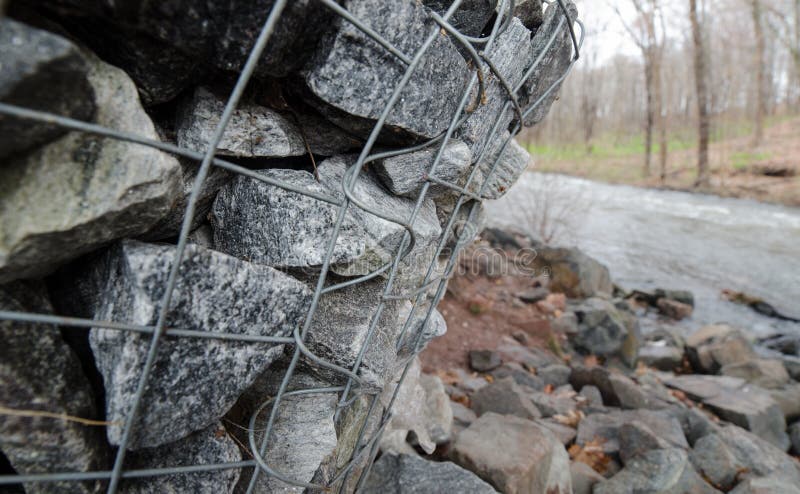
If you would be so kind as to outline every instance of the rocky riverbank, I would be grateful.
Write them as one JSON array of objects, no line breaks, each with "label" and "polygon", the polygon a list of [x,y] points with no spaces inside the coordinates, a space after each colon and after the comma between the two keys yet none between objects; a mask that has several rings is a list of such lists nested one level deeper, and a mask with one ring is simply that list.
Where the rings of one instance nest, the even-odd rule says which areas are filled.
[{"label": "rocky riverbank", "polygon": [[411,492],[618,493],[800,493],[800,445],[800,335],[777,335],[759,339],[734,324],[709,325],[687,335],[674,322],[691,316],[695,299],[689,291],[667,290],[624,292],[614,286],[607,268],[576,250],[544,247],[512,232],[487,230],[461,260],[462,272],[451,282],[450,292],[440,308],[448,323],[448,334],[421,355],[423,374],[418,370],[405,384],[407,401],[395,418],[382,444],[383,455],[372,470],[367,492]]}]

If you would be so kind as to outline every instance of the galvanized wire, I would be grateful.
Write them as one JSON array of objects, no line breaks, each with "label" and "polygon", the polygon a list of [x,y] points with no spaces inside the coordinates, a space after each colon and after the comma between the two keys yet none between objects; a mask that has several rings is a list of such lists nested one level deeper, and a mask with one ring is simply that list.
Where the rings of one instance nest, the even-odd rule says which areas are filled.
[{"label": "galvanized wire", "polygon": [[[253,469],[247,492],[253,493],[260,475],[270,475],[290,485],[311,489],[326,490],[338,485],[338,492],[357,491],[365,481],[377,452],[381,432],[388,426],[400,387],[420,347],[425,330],[453,272],[459,251],[467,244],[469,232],[461,232],[442,272],[437,272],[438,261],[447,246],[462,207],[473,200],[466,222],[474,222],[487,187],[514,135],[521,129],[525,118],[556,90],[579,56],[583,38],[583,23],[571,17],[563,0],[556,0],[561,16],[557,27],[542,53],[525,72],[522,80],[513,88],[487,56],[496,38],[510,25],[515,4],[513,0],[501,0],[498,15],[487,37],[465,36],[448,22],[463,0],[455,0],[444,15],[430,14],[436,25],[413,56],[407,55],[333,0],[320,0],[320,4],[354,26],[407,66],[355,162],[342,177],[343,200],[276,180],[215,156],[217,148],[288,0],[276,0],[237,80],[207,150],[202,153],[136,135],[61,116],[0,103],[0,114],[54,124],[63,128],[134,143],[201,162],[191,190],[155,326],[0,310],[0,320],[53,324],[76,331],[98,328],[152,335],[151,340],[112,470],[92,472],[54,472],[41,474],[0,476],[0,485],[71,481],[108,480],[108,494],[117,492],[120,480],[232,469]],[[290,337],[273,337],[167,328],[167,317],[203,183],[212,166],[338,206],[336,221],[327,243],[325,256],[306,317]],[[243,342],[294,345],[292,356],[276,394],[258,407],[249,422],[248,440],[254,460],[249,461],[130,470],[124,468],[127,449],[161,339],[166,338],[196,338]],[[348,462],[336,473],[328,486],[301,481],[270,466],[264,458],[281,404],[286,397],[313,394],[335,394],[339,396],[335,417],[363,396],[370,396],[369,406]],[[445,132],[422,143],[404,148],[372,153],[387,118],[431,45],[443,31],[472,58],[471,75]],[[315,355],[305,343],[322,295],[379,277],[386,276],[386,284],[370,320],[367,335],[352,368],[344,368]],[[511,135],[502,144],[476,192],[472,185],[491,145],[486,145],[474,162],[465,184],[459,185],[435,177],[448,141],[481,103],[490,73],[506,94],[506,103],[496,116],[486,142],[492,142],[505,130],[503,117],[511,109],[516,116]],[[415,313],[424,307],[425,313],[398,383],[371,436],[367,438],[369,426],[379,402],[379,392],[366,389],[358,373],[387,302],[413,298],[411,309],[395,342],[398,351],[409,329],[420,322]],[[351,207],[404,227],[405,233],[391,261],[370,273],[332,285],[327,284],[331,260],[343,221]],[[432,147],[439,146],[409,218],[394,217],[394,213],[369,207],[355,193],[354,186],[368,162]],[[409,292],[395,293],[395,281],[400,262],[409,255],[416,241],[413,227],[432,185],[449,189],[458,196],[422,282]],[[526,109],[521,108],[517,94],[543,61],[543,56],[567,25],[574,50],[571,62],[565,73]],[[302,357],[346,377],[345,385],[286,391]],[[269,416],[259,445],[254,432],[259,418],[269,407]],[[579,36],[573,28],[573,22],[581,28]],[[358,467],[358,478],[351,478]]]}]

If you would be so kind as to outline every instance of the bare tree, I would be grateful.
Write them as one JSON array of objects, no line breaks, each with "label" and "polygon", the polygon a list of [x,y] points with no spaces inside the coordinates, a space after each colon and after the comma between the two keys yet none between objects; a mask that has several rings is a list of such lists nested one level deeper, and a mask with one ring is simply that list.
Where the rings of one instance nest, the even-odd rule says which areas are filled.
[{"label": "bare tree", "polygon": [[764,121],[767,113],[766,104],[767,93],[766,54],[766,45],[763,24],[762,6],[760,0],[749,0],[752,18],[756,46],[754,55],[756,67],[755,121],[754,121],[755,127],[753,135],[753,145],[756,146],[762,142],[764,130]]},{"label": "bare tree", "polygon": [[709,156],[709,145],[710,123],[708,90],[707,86],[708,78],[708,70],[707,57],[703,32],[700,25],[697,0],[689,0],[689,12],[694,50],[694,69],[696,92],[696,98],[698,110],[698,175],[695,183],[695,187],[708,187],[710,183]]}]

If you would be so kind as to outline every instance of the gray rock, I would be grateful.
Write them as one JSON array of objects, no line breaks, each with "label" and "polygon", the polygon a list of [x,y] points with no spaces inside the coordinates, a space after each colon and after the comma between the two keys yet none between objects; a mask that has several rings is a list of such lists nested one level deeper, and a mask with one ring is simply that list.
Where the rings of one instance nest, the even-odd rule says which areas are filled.
[{"label": "gray rock", "polygon": [[428,408],[426,392],[420,382],[421,374],[421,365],[418,358],[414,358],[401,383],[400,378],[404,375],[405,365],[398,366],[390,384],[384,388],[380,396],[380,403],[387,409],[395,394],[392,416],[380,438],[380,449],[385,453],[406,454],[414,454],[414,450],[408,442],[410,433],[413,432],[418,446],[427,454],[432,454],[436,449],[436,444],[430,436],[428,431],[433,429],[428,414]]},{"label": "gray rock", "polygon": [[[126,457],[126,465],[128,469],[143,469],[216,464],[241,461],[241,455],[239,448],[221,423],[217,423],[177,441],[154,448],[148,448],[129,453]],[[172,492],[222,493],[233,492],[240,475],[240,469],[226,469],[204,472],[197,472],[149,477],[139,479],[123,480],[119,492],[126,494],[148,494]]]},{"label": "gray rock", "polygon": [[720,426],[710,417],[710,413],[696,408],[687,408],[675,407],[669,410],[675,418],[680,421],[689,444],[693,446],[703,437],[717,432]]},{"label": "gray rock", "polygon": [[[535,60],[541,58],[541,62],[526,81],[521,90],[519,101],[527,111],[536,103],[541,100],[540,104],[528,114],[524,122],[526,126],[532,126],[544,119],[557,96],[560,84],[549,93],[545,94],[568,70],[572,57],[573,43],[569,31],[569,25],[557,1],[549,5],[545,11],[543,23],[537,30],[532,42],[532,51]],[[573,2],[565,2],[571,20],[575,20],[578,16],[578,11]],[[555,42],[548,47],[550,39],[555,36]]]},{"label": "gray rock", "polygon": [[506,339],[499,345],[496,350],[501,356],[504,362],[521,364],[525,369],[532,370],[548,366],[554,364],[563,364],[563,361],[557,357],[550,351],[540,348],[530,348],[520,345],[515,341],[507,343],[510,339]]},{"label": "gray rock", "polygon": [[[0,350],[0,402],[5,407],[17,410],[29,410],[69,415],[87,419],[99,419],[90,386],[77,357],[62,338],[58,328],[51,325],[3,320],[0,324],[0,336],[4,342]],[[102,429],[64,420],[42,417],[27,417],[4,414],[0,416],[0,448],[18,474],[32,474],[71,471],[92,471],[105,469],[107,453],[103,444]],[[49,314],[53,311],[42,287],[31,283],[15,282],[0,287],[0,310]],[[96,493],[104,489],[100,481],[25,484],[25,491],[31,493]]]},{"label": "gray rock", "polygon": [[568,297],[581,299],[593,297],[610,295],[613,290],[613,286],[608,268],[576,248],[564,248],[541,246],[536,246],[537,257],[533,267],[538,269],[549,268],[551,291],[563,293]]},{"label": "gray rock", "polygon": [[686,451],[676,448],[651,451],[634,459],[621,471],[608,481],[594,486],[594,494],[710,494],[721,492],[706,483],[703,479],[694,469],[689,461]]},{"label": "gray rock", "polygon": [[602,395],[600,391],[596,386],[592,385],[586,385],[581,388],[579,395],[585,398],[590,406],[597,407],[603,407],[603,402]]},{"label": "gray rock", "polygon": [[443,492],[487,494],[497,493],[491,486],[472,473],[450,462],[433,462],[411,455],[399,455],[385,454],[375,463],[362,491],[366,494],[435,494]]},{"label": "gray rock", "polygon": [[[416,310],[401,342],[399,348],[398,355],[403,356],[409,356],[413,353],[417,353],[426,347],[429,342],[446,334],[447,330],[447,325],[446,321],[439,311],[434,309],[426,325],[424,320],[431,305],[422,303],[422,307]],[[406,324],[412,309],[412,303],[407,301],[399,308],[398,323],[398,327],[402,328]]]},{"label": "gray rock", "polygon": [[453,415],[454,423],[455,424],[463,428],[468,426],[478,418],[475,412],[458,402],[451,402],[450,404]]},{"label": "gray rock", "polygon": [[689,336],[686,340],[686,352],[693,367],[697,371],[703,373],[715,373],[725,365],[745,362],[757,357],[750,343],[742,332],[728,325],[711,325],[702,328]]},{"label": "gray rock", "polygon": [[[352,369],[361,352],[381,300],[380,294],[385,290],[386,281],[381,278],[377,278],[327,293],[321,297],[305,342],[309,350],[317,356],[342,367]],[[359,370],[359,374],[368,388],[376,390],[383,388],[393,372],[396,358],[396,341],[401,327],[398,323],[399,301],[390,301],[385,302],[363,356]],[[304,360],[320,377],[333,383],[344,384],[346,376]]]},{"label": "gray rock", "polygon": [[450,454],[453,461],[474,472],[494,486],[498,491],[525,494],[545,493],[550,492],[559,493],[572,491],[568,454],[559,440],[546,429],[530,421],[516,417],[490,413],[481,417],[457,437]]},{"label": "gray rock", "polygon": [[[283,346],[266,343],[241,343],[212,339],[183,338],[175,339],[167,336],[161,342],[130,442],[132,449],[158,446],[180,438],[191,432],[207,427],[225,414],[241,394],[281,353]],[[269,267],[252,264],[191,244],[186,249],[166,323],[167,327],[260,336],[288,336],[300,322],[309,304],[311,293],[303,284]],[[124,241],[115,245],[102,257],[86,268],[83,281],[102,288],[94,315],[97,320],[125,321],[131,324],[154,325],[175,252],[173,246]],[[106,388],[106,417],[119,424],[107,427],[109,442],[118,445],[124,420],[138,385],[141,367],[150,345],[150,335],[96,328],[90,332],[90,344]],[[171,396],[168,402],[154,398],[160,396]]]},{"label": "gray rock", "polygon": [[519,178],[531,162],[531,158],[528,152],[517,143],[508,132],[504,132],[490,143],[484,157],[477,163],[479,170],[469,189],[474,192],[478,192],[480,186],[483,198],[493,200],[501,198]]},{"label": "gray rock", "polygon": [[[471,113],[459,130],[459,137],[467,143],[476,158],[482,157],[484,149],[489,145],[498,147],[496,136],[490,135],[498,120],[500,121],[499,129],[507,129],[515,115],[511,104],[507,104],[510,97],[495,73],[487,68],[488,76],[484,78],[487,91],[480,98],[477,108]],[[531,46],[531,33],[519,19],[514,18],[505,31],[499,34],[486,52],[486,56],[511,88],[515,88],[522,80],[524,73],[534,61]],[[489,156],[498,152],[489,150]],[[499,137],[503,137],[502,132]]]},{"label": "gray rock", "polygon": [[502,360],[500,356],[497,352],[490,350],[470,350],[468,354],[470,367],[477,372],[488,372],[494,370],[502,364]]},{"label": "gray rock", "polygon": [[701,401],[712,411],[722,419],[751,431],[785,451],[789,446],[789,439],[785,432],[786,424],[782,410],[765,389],[751,385],[747,385],[741,379],[724,376],[679,376],[665,381],[668,386],[679,389],[695,400]]},{"label": "gray rock", "polygon": [[[112,4],[74,0],[44,0],[31,7],[37,12],[57,20],[103,58],[124,69],[136,83],[146,104],[151,105],[172,100],[183,90],[217,69],[237,72],[241,70],[274,4],[274,0],[237,0],[222,3],[186,0],[178,8],[161,2],[143,5],[133,0],[116,1]],[[309,0],[300,0],[287,5],[277,23],[256,69],[256,77],[270,76],[283,77],[298,69],[310,56],[323,31],[318,26],[329,26],[333,13]]]},{"label": "gray rock", "polygon": [[570,467],[570,472],[572,480],[573,494],[592,494],[592,490],[595,484],[601,483],[605,480],[604,477],[595,471],[587,464],[580,462],[571,462]]},{"label": "gray rock", "polygon": [[573,442],[577,434],[576,430],[568,425],[564,425],[554,419],[538,419],[534,422],[550,431],[563,445],[567,446]]},{"label": "gray rock", "polygon": [[567,415],[576,410],[576,402],[568,394],[554,392],[550,394],[542,392],[534,392],[529,395],[532,402],[541,413],[542,417],[551,417],[557,415]]},{"label": "gray rock", "polygon": [[420,384],[425,391],[426,397],[426,407],[428,422],[428,433],[432,441],[438,444],[444,444],[451,440],[454,416],[449,397],[445,391],[444,386],[440,378],[437,376],[422,374],[420,377]]},{"label": "gray rock", "polygon": [[[92,88],[88,80],[88,64],[76,46],[63,37],[5,18],[0,20],[0,66],[4,67],[0,81],[0,101],[30,109],[44,111],[79,120],[89,120],[95,110]],[[63,128],[54,125],[0,115],[0,158],[26,150],[54,139],[66,132]]]},{"label": "gray rock", "polygon": [[542,4],[542,0],[521,0],[516,2],[513,14],[516,17],[529,29],[534,32],[540,27],[544,20],[544,10]]},{"label": "gray rock", "polygon": [[555,364],[554,365],[550,365],[543,368],[537,369],[537,376],[541,378],[545,383],[557,387],[562,386],[569,383],[571,372],[571,370],[567,365]]},{"label": "gray rock", "polygon": [[670,448],[670,444],[665,440],[659,437],[645,424],[637,420],[631,422],[622,424],[619,430],[620,458],[624,464],[629,463],[633,458],[653,450]]},{"label": "gray rock", "polygon": [[[322,265],[338,213],[338,206],[246,177],[239,177],[221,189],[212,209],[215,245],[217,249],[243,259],[278,267],[318,267]],[[331,258],[333,271],[344,276],[365,275],[382,267],[392,260],[406,231],[402,226],[380,218],[352,204],[346,215]],[[319,184],[309,172],[291,170],[261,170],[265,176],[314,192],[343,200],[342,181],[350,159],[338,157],[324,161],[318,168],[321,179]],[[389,195],[372,176],[363,171],[354,188],[354,195],[366,206],[392,216],[409,220],[415,205],[413,201]],[[415,248],[403,261],[412,266],[429,254],[430,247],[442,234],[432,201],[425,201],[413,225],[416,236]]]},{"label": "gray rock", "polygon": [[800,487],[783,479],[777,478],[749,478],[738,484],[736,488],[729,492],[732,494],[800,494]]},{"label": "gray rock", "polygon": [[616,410],[608,413],[591,414],[579,423],[576,444],[583,445],[594,440],[601,440],[603,451],[608,454],[614,454],[620,452],[620,430],[622,426],[636,420],[648,427],[656,437],[666,441],[672,447],[688,450],[689,446],[683,433],[680,422],[666,412],[643,410],[621,411]]},{"label": "gray rock", "polygon": [[767,477],[781,479],[792,485],[800,485],[800,464],[781,450],[760,438],[736,426],[728,426],[720,429],[717,433],[702,438],[696,445],[693,460],[700,470],[712,479],[718,479],[722,486],[731,485],[743,475],[747,478]]},{"label": "gray rock", "polygon": [[579,321],[578,332],[571,340],[577,349],[597,356],[620,356],[629,365],[636,361],[638,350],[639,329],[638,320],[633,316],[625,312],[620,311],[609,301],[599,298],[590,298],[579,304],[570,308],[576,315]]},{"label": "gray rock", "polygon": [[[353,25],[341,18],[336,18],[334,29],[319,43],[317,51],[303,72],[307,101],[337,125],[360,136],[367,135],[384,109],[407,66]],[[452,118],[467,82],[468,72],[466,62],[447,36],[437,36],[406,86],[399,100],[388,115],[382,138],[392,141],[434,137],[444,130]],[[415,54],[427,37],[438,29],[421,4],[410,0],[404,0],[387,4],[379,0],[347,0],[343,5],[350,13],[363,21],[399,50],[409,56]]]},{"label": "gray rock", "polygon": [[780,360],[768,359],[752,359],[738,363],[733,363],[723,366],[720,370],[720,374],[728,376],[738,377],[758,386],[769,389],[775,389],[789,383],[790,377],[786,369]]},{"label": "gray rock", "polygon": [[[464,202],[457,212],[450,231],[442,231],[447,238],[442,251],[442,256],[446,256],[454,251],[457,245],[466,246],[472,243],[485,226],[488,218],[482,202],[475,200]],[[438,219],[443,230],[447,227],[450,217],[454,213],[458,198],[452,195],[445,195],[434,199]]]},{"label": "gray rock", "polygon": [[[464,35],[476,37],[480,35],[486,27],[494,14],[497,4],[497,0],[465,0],[461,4],[450,18],[449,23]],[[424,5],[442,16],[448,10],[452,3],[450,0],[423,0]]]},{"label": "gray rock", "polygon": [[595,386],[600,391],[605,405],[633,409],[645,408],[650,409],[663,409],[666,405],[660,398],[639,385],[631,379],[621,374],[611,372],[606,368],[597,366],[591,367],[575,366],[570,377],[570,383],[577,389],[581,389],[588,385]]},{"label": "gray rock", "polygon": [[[395,156],[378,160],[375,164],[377,174],[383,184],[394,194],[414,198],[418,196],[430,173],[431,167],[440,150],[440,143],[419,151]],[[471,168],[472,154],[468,146],[459,140],[450,140],[445,147],[440,160],[432,176],[460,187],[464,187]],[[433,183],[425,196],[432,198],[446,194],[457,194],[455,190]]]},{"label": "gray rock", "polygon": [[[275,158],[308,155],[310,149],[312,153],[327,156],[343,153],[358,147],[360,141],[349,136],[343,131],[317,117],[307,116],[301,121],[290,112],[282,113],[249,101],[244,101],[239,104],[226,128],[225,133],[217,149],[217,156],[232,156],[242,158]],[[180,106],[176,124],[178,146],[205,153],[215,132],[226,104],[224,100],[205,87],[198,87],[192,96],[184,100]]]},{"label": "gray rock", "polygon": [[526,419],[534,419],[539,418],[543,415],[533,403],[527,392],[510,377],[504,377],[482,388],[471,396],[471,406],[479,417],[490,412],[508,415],[512,415]]},{"label": "gray rock", "polygon": [[638,362],[650,367],[660,370],[671,371],[679,367],[683,361],[683,351],[675,347],[661,344],[657,342],[650,342],[639,348],[638,355]]},{"label": "gray rock", "polygon": [[[0,236],[0,282],[18,278],[44,275],[60,264],[99,247],[115,239],[145,233],[170,211],[179,191],[180,167],[176,159],[155,149],[112,139],[76,132],[70,133],[26,155],[15,158],[0,168],[0,221],[4,226]],[[92,87],[96,106],[95,124],[157,140],[157,135],[150,119],[140,106],[133,84],[122,71],[95,60],[90,60],[88,77]]]}]

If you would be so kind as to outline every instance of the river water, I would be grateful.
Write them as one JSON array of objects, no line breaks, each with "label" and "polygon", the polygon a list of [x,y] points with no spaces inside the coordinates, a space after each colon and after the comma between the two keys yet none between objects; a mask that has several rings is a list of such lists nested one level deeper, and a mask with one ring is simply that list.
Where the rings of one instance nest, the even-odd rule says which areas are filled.
[{"label": "river water", "polygon": [[800,209],[708,195],[603,184],[565,176],[526,173],[515,187],[502,199],[488,203],[489,223],[493,225],[535,228],[541,224],[541,207],[531,206],[545,204],[551,212],[567,204],[571,212],[564,216],[570,234],[555,239],[554,244],[576,246],[608,266],[615,283],[627,289],[674,288],[694,291],[697,308],[691,319],[682,324],[689,329],[716,322],[725,322],[763,335],[777,331],[800,331],[800,324],[768,318],[724,299],[721,294],[722,289],[731,289],[762,298],[787,314],[800,316]]}]

